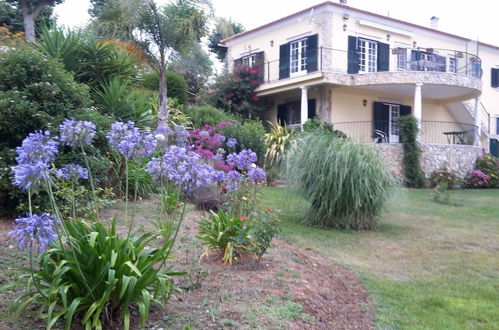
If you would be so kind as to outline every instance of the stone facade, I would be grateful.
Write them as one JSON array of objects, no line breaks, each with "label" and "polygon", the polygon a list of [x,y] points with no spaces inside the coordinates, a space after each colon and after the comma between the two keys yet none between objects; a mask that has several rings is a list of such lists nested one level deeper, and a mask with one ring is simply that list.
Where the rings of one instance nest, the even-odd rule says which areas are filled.
[{"label": "stone facade", "polygon": [[[427,177],[435,170],[439,169],[446,163],[448,168],[457,172],[461,178],[474,168],[475,162],[478,156],[482,155],[483,151],[481,147],[466,145],[432,144],[421,144],[422,153],[420,161],[421,167]],[[375,144],[377,150],[392,172],[396,175],[402,177],[402,161],[403,153],[401,144]]]}]

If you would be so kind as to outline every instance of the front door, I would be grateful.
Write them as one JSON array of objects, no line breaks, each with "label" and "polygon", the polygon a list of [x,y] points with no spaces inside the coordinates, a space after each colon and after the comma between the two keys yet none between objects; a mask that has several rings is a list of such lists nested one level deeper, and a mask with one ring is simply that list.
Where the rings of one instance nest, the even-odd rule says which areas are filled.
[{"label": "front door", "polygon": [[394,104],[385,104],[388,106],[389,118],[389,142],[392,143],[398,143],[400,142],[398,117],[399,119],[400,115],[400,105]]}]

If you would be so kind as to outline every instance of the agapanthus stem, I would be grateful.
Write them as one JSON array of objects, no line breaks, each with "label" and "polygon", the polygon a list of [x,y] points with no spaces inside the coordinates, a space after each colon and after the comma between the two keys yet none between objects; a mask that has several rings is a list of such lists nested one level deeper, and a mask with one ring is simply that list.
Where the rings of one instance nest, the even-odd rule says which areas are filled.
[{"label": "agapanthus stem", "polygon": [[75,184],[74,179],[71,180],[72,192],[72,218],[75,219],[76,219],[76,200],[74,184]]},{"label": "agapanthus stem", "polygon": [[39,293],[43,298],[43,299],[47,300],[47,296],[43,294],[43,293],[39,287],[34,274],[33,265],[32,251],[33,247],[33,241],[31,241],[30,246],[29,260],[30,262],[30,268],[32,279],[33,282],[35,287]]},{"label": "agapanthus stem", "polygon": [[81,150],[84,158],[88,173],[88,175],[92,191],[93,197],[93,211],[99,221],[100,221],[100,216],[98,211],[95,206],[95,201],[97,198],[97,196],[92,174],[91,171],[90,166],[87,155],[85,151],[83,143],[80,143]]},{"label": "agapanthus stem", "polygon": [[128,159],[129,158],[125,157],[125,219],[127,218],[128,212],[128,195],[129,185],[128,166]]},{"label": "agapanthus stem", "polygon": [[137,176],[135,181],[134,188],[134,198],[132,208],[132,216],[129,227],[128,236],[126,237],[130,237],[131,232],[135,217],[136,210],[136,206],[138,191],[138,176]]},{"label": "agapanthus stem", "polygon": [[28,199],[29,213],[31,217],[33,215],[32,208],[32,204],[31,189],[28,189]]}]

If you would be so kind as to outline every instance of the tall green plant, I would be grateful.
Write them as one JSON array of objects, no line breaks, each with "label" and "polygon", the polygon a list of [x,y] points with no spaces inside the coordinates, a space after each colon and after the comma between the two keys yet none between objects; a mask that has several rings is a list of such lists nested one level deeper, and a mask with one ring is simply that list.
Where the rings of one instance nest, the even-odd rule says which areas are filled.
[{"label": "tall green plant", "polygon": [[265,155],[265,163],[266,167],[271,168],[276,167],[280,167],[287,151],[291,145],[291,143],[294,133],[294,131],[286,126],[283,126],[269,122],[271,128],[269,132],[265,136],[265,141],[267,149]]},{"label": "tall green plant", "polygon": [[397,183],[379,156],[374,148],[347,140],[335,138],[332,134],[313,133],[303,133],[296,141],[296,145],[290,151],[287,157],[287,175],[291,182],[298,185],[300,193],[310,202],[310,208],[303,221],[307,225],[359,230],[376,228],[378,223],[377,217],[383,209],[390,196],[391,189],[396,187]]},{"label": "tall green plant", "polygon": [[399,118],[400,136],[403,149],[403,168],[406,186],[418,188],[425,186],[425,177],[423,172],[421,169],[420,160],[421,150],[417,144],[418,126],[417,119],[412,116],[403,116]]}]

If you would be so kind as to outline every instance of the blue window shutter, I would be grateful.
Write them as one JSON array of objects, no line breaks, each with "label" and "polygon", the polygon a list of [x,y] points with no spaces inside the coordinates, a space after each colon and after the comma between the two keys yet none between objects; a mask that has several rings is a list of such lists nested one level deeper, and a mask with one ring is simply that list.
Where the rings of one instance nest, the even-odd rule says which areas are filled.
[{"label": "blue window shutter", "polygon": [[401,105],[400,106],[400,116],[404,116],[412,114],[411,113],[411,106]]},{"label": "blue window shutter", "polygon": [[318,36],[316,33],[315,35],[309,36],[307,39],[307,72],[314,72],[318,70]]},{"label": "blue window shutter", "polygon": [[310,119],[316,117],[316,99],[309,99],[308,102],[308,119]]},{"label": "blue window shutter", "polygon": [[358,73],[359,69],[359,61],[357,49],[357,37],[352,36],[348,36],[348,65],[347,72],[350,74],[354,74]]},{"label": "blue window shutter", "polygon": [[389,71],[389,45],[387,44],[378,42],[377,47],[377,71]]},{"label": "blue window shutter", "polygon": [[290,71],[290,45],[291,44],[287,43],[280,46],[279,70],[279,79],[284,79],[289,77]]},{"label": "blue window shutter", "polygon": [[495,87],[493,88],[499,87],[499,69],[497,68],[492,68],[491,71],[491,87]]},{"label": "blue window shutter", "polygon": [[496,120],[496,134],[499,135],[499,117],[497,117]]}]

